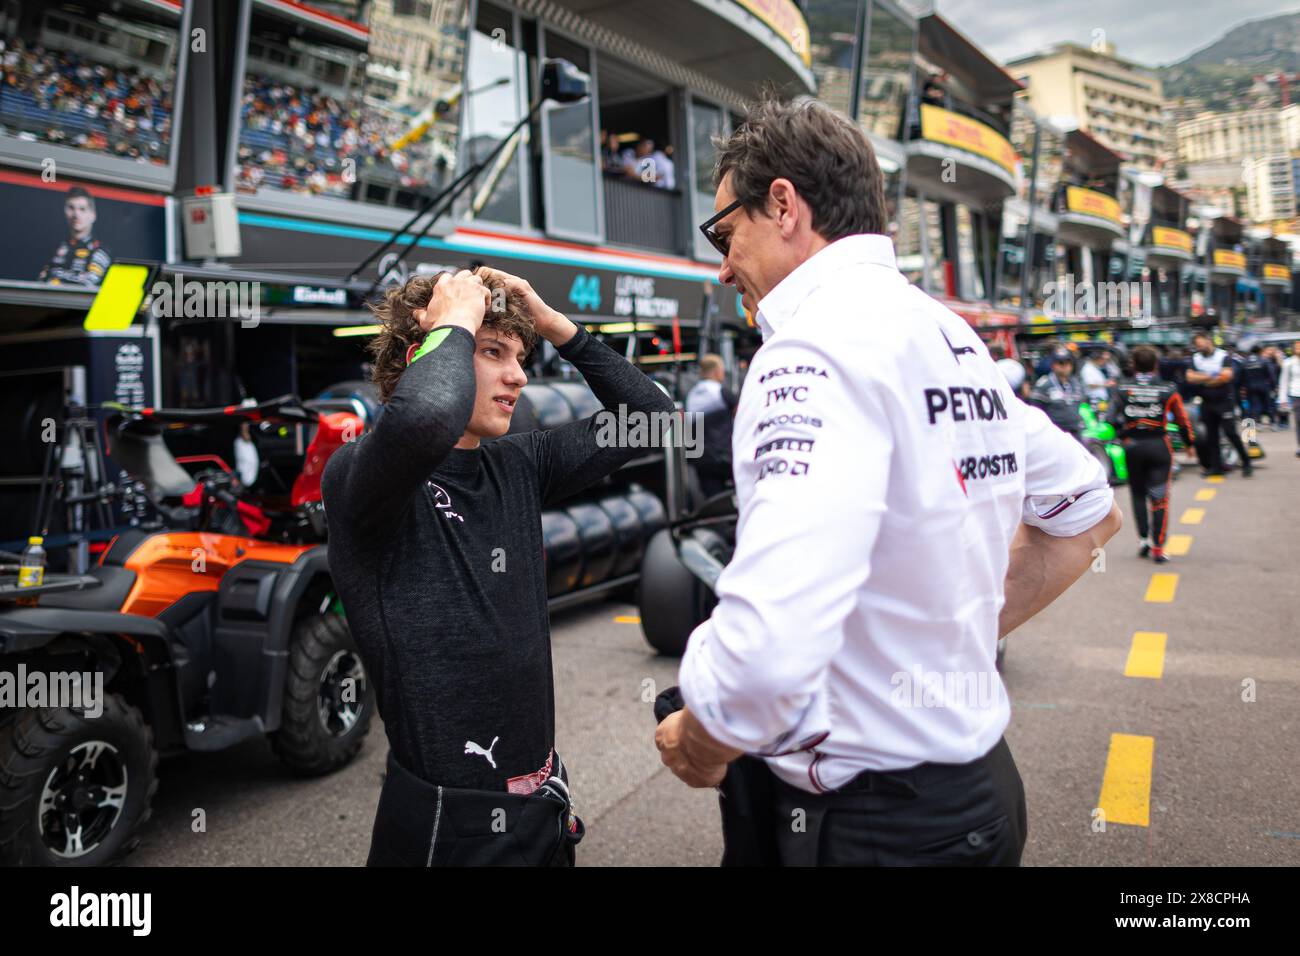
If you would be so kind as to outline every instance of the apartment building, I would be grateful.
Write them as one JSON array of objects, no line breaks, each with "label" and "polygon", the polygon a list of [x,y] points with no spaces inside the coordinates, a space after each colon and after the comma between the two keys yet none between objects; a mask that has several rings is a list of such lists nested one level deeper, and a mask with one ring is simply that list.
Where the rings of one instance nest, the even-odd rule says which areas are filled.
[{"label": "apartment building", "polygon": [[1288,151],[1286,126],[1283,121],[1283,110],[1277,107],[1229,112],[1206,112],[1179,124],[1177,132],[1179,161],[1184,166],[1211,164],[1240,164],[1244,161],[1281,154]]},{"label": "apartment building", "polygon": [[1072,116],[1081,128],[1132,165],[1145,169],[1157,169],[1166,150],[1165,107],[1160,80],[1144,67],[1116,56],[1112,44],[1101,45],[1096,49],[1065,42],[1054,46],[1047,51],[1008,62],[1006,69],[1027,86],[1030,107],[1040,116]]},{"label": "apartment building", "polygon": [[1291,218],[1296,214],[1295,189],[1291,157],[1284,153],[1245,161],[1243,173],[1247,189],[1247,213],[1250,220],[1257,223],[1262,223]]}]

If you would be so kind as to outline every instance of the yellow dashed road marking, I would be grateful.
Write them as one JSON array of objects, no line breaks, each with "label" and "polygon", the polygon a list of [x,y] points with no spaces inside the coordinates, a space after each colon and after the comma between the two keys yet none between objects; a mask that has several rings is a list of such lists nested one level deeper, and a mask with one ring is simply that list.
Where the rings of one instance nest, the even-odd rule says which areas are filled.
[{"label": "yellow dashed road marking", "polygon": [[628,624],[640,624],[642,619],[638,616],[622,615],[624,616],[617,616],[613,619],[615,623]]},{"label": "yellow dashed road marking", "polygon": [[1193,507],[1185,509],[1180,519],[1180,523],[1191,525],[1200,524],[1204,518],[1205,512],[1205,508],[1198,508]]},{"label": "yellow dashed road marking", "polygon": [[1153,573],[1145,597],[1146,602],[1157,603],[1171,603],[1174,599],[1177,587],[1179,575],[1175,573]]},{"label": "yellow dashed road marking", "polygon": [[1142,826],[1149,826],[1150,789],[1155,741],[1153,737],[1115,733],[1111,735],[1109,751],[1098,806],[1104,813],[1106,822]]},{"label": "yellow dashed road marking", "polygon": [[1213,500],[1217,493],[1217,489],[1209,488],[1198,490],[1195,495],[1195,501],[1208,501]]},{"label": "yellow dashed road marking", "polygon": [[1162,677],[1167,634],[1159,632],[1139,632],[1134,633],[1132,643],[1125,670],[1125,676],[1158,679]]},{"label": "yellow dashed road marking", "polygon": [[1225,479],[1224,476],[1218,475],[1214,476],[1210,476],[1205,479],[1208,483],[1217,484],[1223,483]]},{"label": "yellow dashed road marking", "polygon": [[1172,534],[1167,538],[1165,551],[1168,555],[1175,556],[1185,556],[1190,550],[1193,540],[1193,536],[1181,534]]}]

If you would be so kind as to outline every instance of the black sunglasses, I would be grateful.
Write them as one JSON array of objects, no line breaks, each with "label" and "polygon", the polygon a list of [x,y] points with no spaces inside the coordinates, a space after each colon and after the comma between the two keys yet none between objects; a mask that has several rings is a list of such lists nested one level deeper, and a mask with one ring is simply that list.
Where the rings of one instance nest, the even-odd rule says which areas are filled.
[{"label": "black sunglasses", "polygon": [[741,200],[737,199],[703,223],[698,227],[712,246],[725,258],[729,256],[730,242],[730,235],[720,235],[714,230],[715,225],[742,205]]}]

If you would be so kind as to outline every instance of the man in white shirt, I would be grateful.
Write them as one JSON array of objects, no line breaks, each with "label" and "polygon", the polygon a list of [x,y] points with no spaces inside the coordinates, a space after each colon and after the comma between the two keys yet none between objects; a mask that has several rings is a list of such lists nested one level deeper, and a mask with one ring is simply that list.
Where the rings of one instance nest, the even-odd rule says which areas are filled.
[{"label": "man in white shirt", "polygon": [[1084,387],[1086,397],[1091,401],[1104,401],[1108,399],[1110,387],[1115,384],[1115,380],[1109,376],[1106,368],[1108,356],[1107,352],[1101,350],[1090,354],[1080,370],[1080,378]]},{"label": "man in white shirt", "polygon": [[[1294,345],[1292,355],[1283,360],[1278,390],[1278,402],[1279,408],[1290,411],[1295,422],[1297,442],[1300,446],[1300,339]],[[1296,457],[1300,457],[1300,447],[1297,448]]]},{"label": "man in white shirt", "polygon": [[740,510],[735,555],[717,582],[719,605],[691,637],[678,677],[685,707],[663,720],[655,737],[663,762],[692,787],[723,785],[724,860],[793,864],[1018,863],[1027,833],[1023,786],[1004,739],[1010,708],[994,662],[997,640],[1049,604],[1082,574],[1121,522],[1102,469],[1083,448],[1015,396],[967,322],[909,284],[895,265],[879,166],[860,130],[818,102],[759,104],[720,150],[714,217],[701,228],[724,256],[719,279],[735,287],[765,336],[743,388],[734,426],[733,457]]}]

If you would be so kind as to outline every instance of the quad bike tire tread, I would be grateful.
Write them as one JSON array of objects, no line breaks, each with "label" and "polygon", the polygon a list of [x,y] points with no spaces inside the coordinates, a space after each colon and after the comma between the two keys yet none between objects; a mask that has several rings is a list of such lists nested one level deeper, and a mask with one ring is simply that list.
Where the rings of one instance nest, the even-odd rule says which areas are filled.
[{"label": "quad bike tire tread", "polygon": [[358,653],[345,621],[339,614],[327,613],[307,616],[295,628],[291,644],[280,729],[271,735],[272,748],[283,763],[295,773],[305,776],[319,776],[334,772],[352,761],[360,750],[369,731],[371,713],[362,715],[362,729],[342,744],[323,738],[317,710],[321,672],[334,652],[346,648]]},{"label": "quad bike tire tread", "polygon": [[[0,722],[0,866],[22,866],[42,862],[33,860],[26,830],[32,825],[32,802],[40,800],[40,789],[51,768],[44,760],[51,751],[59,749],[73,736],[83,719],[63,708],[19,709]],[[151,819],[153,799],[158,787],[157,771],[159,758],[152,731],[139,710],[116,693],[105,696],[103,718],[120,720],[146,749],[148,755],[145,776],[148,782],[142,809],[134,822],[127,820],[130,833],[109,859],[94,865],[117,865],[140,845],[140,829]]]}]

